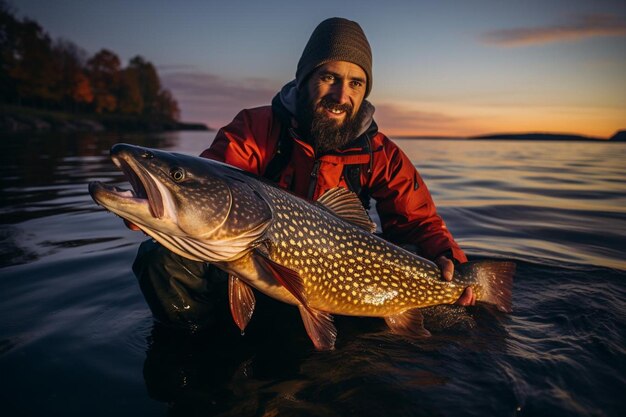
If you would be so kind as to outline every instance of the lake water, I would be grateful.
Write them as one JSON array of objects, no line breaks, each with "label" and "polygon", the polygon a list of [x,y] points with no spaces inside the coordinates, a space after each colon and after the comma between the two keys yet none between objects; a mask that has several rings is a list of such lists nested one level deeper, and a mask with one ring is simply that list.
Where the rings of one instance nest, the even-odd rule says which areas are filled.
[{"label": "lake water", "polygon": [[0,261],[0,409],[5,416],[463,416],[621,416],[626,408],[626,167],[626,144],[563,142],[398,140],[424,177],[447,224],[471,259],[493,258],[512,259],[518,263],[513,296],[513,314],[504,315],[481,306],[443,311],[427,320],[434,337],[413,342],[388,333],[381,319],[336,318],[339,335],[335,352],[314,352],[295,308],[261,299],[244,337],[228,317],[213,330],[191,336],[154,324],[130,267],[143,234],[127,230],[118,218],[94,204],[87,193],[88,181],[123,182],[122,175],[108,159],[109,146],[121,141],[198,155],[211,141],[213,133],[194,132],[146,136],[66,134],[10,138],[0,140]]}]

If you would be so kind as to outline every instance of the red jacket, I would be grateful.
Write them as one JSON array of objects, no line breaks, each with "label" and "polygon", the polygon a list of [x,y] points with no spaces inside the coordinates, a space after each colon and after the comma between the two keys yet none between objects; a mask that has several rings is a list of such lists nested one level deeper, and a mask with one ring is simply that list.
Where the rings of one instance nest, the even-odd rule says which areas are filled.
[{"label": "red jacket", "polygon": [[[317,158],[311,145],[298,137],[292,129],[287,130],[288,140],[294,140],[290,160],[280,174],[278,185],[301,196],[316,199],[329,189],[339,186],[349,188],[344,177],[344,164],[362,164],[361,183],[375,201],[385,238],[398,244],[415,244],[422,256],[433,259],[442,254],[451,254],[458,262],[467,262],[466,257],[439,216],[429,191],[416,169],[404,153],[392,141],[377,131],[376,124],[372,123],[374,129],[370,129],[370,151],[365,150],[357,141],[343,149]],[[227,163],[258,175],[262,176],[276,153],[280,135],[285,123],[277,114],[275,107],[266,106],[241,111],[230,124],[219,130],[210,148],[202,152],[201,156]]]}]

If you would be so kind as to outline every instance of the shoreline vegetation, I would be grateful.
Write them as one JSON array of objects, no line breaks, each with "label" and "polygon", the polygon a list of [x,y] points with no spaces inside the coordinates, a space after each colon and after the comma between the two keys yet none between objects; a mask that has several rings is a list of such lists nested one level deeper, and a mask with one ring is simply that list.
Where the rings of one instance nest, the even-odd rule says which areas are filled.
[{"label": "shoreline vegetation", "polygon": [[58,111],[6,105],[0,107],[0,133],[12,134],[33,133],[64,132],[143,132],[148,133],[170,131],[211,131],[214,130],[202,123],[183,122],[172,118],[154,116],[114,114],[80,113],[71,113]]},{"label": "shoreline vegetation", "polygon": [[27,17],[17,18],[14,9],[5,0],[0,0],[0,133],[68,131],[118,131],[146,132],[176,130],[210,130],[205,124],[181,122],[179,105],[170,91],[162,86],[156,66],[139,55],[132,57],[125,67],[118,56],[112,51],[103,48],[92,56],[71,41],[63,39],[53,40],[39,23]]}]

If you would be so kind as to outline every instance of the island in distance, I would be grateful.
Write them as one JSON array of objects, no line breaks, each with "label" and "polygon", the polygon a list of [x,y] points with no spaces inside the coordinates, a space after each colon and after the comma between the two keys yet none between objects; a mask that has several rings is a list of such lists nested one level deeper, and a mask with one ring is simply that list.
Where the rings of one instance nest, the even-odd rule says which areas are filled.
[{"label": "island in distance", "polygon": [[517,140],[540,141],[580,141],[605,142],[609,141],[614,142],[626,142],[626,130],[619,130],[612,136],[608,138],[603,138],[569,134],[534,133],[500,134],[492,134],[469,137],[470,140],[484,139],[495,140]]}]

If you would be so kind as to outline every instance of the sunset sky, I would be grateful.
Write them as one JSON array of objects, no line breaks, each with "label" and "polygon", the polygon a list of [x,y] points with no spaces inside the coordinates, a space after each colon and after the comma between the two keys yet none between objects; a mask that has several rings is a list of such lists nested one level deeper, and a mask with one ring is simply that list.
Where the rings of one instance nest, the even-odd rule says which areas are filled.
[{"label": "sunset sky", "polygon": [[240,109],[267,104],[283,84],[294,78],[297,61],[314,27],[325,18],[339,16],[360,22],[373,48],[374,82],[370,100],[377,109],[375,117],[382,132],[392,136],[409,135],[462,136],[498,132],[535,132],[574,133],[604,137],[626,127],[626,0],[427,1],[409,0],[312,1],[164,0],[8,0],[19,16],[37,20],[52,37],[71,40],[92,54],[105,47],[117,53],[124,63],[139,54],[156,65],[164,85],[171,90],[181,106],[183,120],[203,122],[217,128],[229,122]]}]

